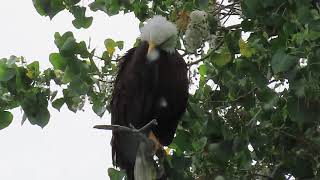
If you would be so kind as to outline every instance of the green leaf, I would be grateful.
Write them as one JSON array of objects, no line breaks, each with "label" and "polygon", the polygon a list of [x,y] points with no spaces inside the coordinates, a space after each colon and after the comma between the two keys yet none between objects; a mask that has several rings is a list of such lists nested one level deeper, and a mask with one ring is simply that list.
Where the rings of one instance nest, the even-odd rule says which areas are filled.
[{"label": "green leaf", "polygon": [[225,178],[223,176],[219,175],[220,176],[216,176],[214,180],[225,180]]},{"label": "green leaf", "polygon": [[297,16],[299,21],[304,23],[308,23],[313,19],[311,13],[310,8],[305,5],[309,3],[301,3],[299,6],[299,8],[297,8]]},{"label": "green leaf", "polygon": [[80,76],[78,72],[74,71],[73,67],[69,65],[68,65],[65,70],[65,72],[62,79],[62,83],[65,84],[66,84],[73,81],[73,79],[79,78],[79,76]]},{"label": "green leaf", "polygon": [[96,0],[90,4],[89,5],[89,6],[92,11],[96,11],[101,10],[99,11],[107,12],[106,2],[107,3],[105,0]]},{"label": "green leaf", "polygon": [[292,174],[293,172],[294,177],[304,179],[313,179],[315,178],[314,173],[312,169],[312,164],[309,160],[303,159],[298,157],[295,162],[294,165],[293,170]]},{"label": "green leaf", "polygon": [[33,0],[33,4],[39,14],[43,16],[49,16],[51,20],[57,13],[58,13],[64,9],[65,9],[64,3],[63,0]]},{"label": "green leaf", "polygon": [[300,124],[304,123],[308,121],[312,121],[313,118],[310,118],[317,112],[310,112],[310,111],[304,102],[304,99],[297,99],[293,97],[292,97],[288,99],[287,108],[288,114],[291,120]]},{"label": "green leaf", "polygon": [[40,92],[42,91],[38,88],[33,88],[32,91],[28,92],[23,100],[21,104],[21,106],[24,111],[26,116],[31,124],[40,126],[42,128],[48,124],[50,118],[50,114],[47,108],[48,104],[47,96],[45,92]]},{"label": "green leaf", "polygon": [[125,178],[125,173],[123,171],[119,171],[113,168],[108,168],[108,174],[110,178],[110,180],[123,180],[124,176]]},{"label": "green leaf", "polygon": [[282,50],[278,50],[273,56],[271,62],[271,66],[274,73],[276,74],[280,72],[285,72],[289,70],[292,67],[298,62],[298,58],[294,56],[287,54]]},{"label": "green leaf", "polygon": [[304,78],[300,78],[302,79],[296,79],[295,81],[291,82],[290,83],[290,89],[294,91],[295,95],[299,97],[304,97],[306,94],[307,84],[307,80]]},{"label": "green leaf", "polygon": [[61,54],[66,55],[73,55],[75,53],[77,46],[77,44],[74,38],[72,37],[68,37],[64,42],[60,49],[59,49],[61,53]]},{"label": "green leaf", "polygon": [[[89,70],[89,66],[84,62],[77,59],[70,59],[66,68],[64,74],[62,81],[64,83],[68,83],[74,81],[76,81],[73,83],[79,83],[80,79],[87,77],[87,74]],[[90,82],[84,82],[87,83],[83,86],[88,86],[86,85]],[[83,90],[84,90],[82,86],[81,89],[79,92]],[[85,89],[87,89],[86,87]]]},{"label": "green leaf", "polygon": [[75,53],[75,50],[77,46],[77,44],[72,32],[68,31],[61,36],[60,33],[56,32],[54,35],[55,40],[54,41],[60,52],[65,55],[71,55]]},{"label": "green leaf", "polygon": [[49,57],[49,60],[51,64],[52,64],[55,69],[64,71],[66,68],[68,59],[62,56],[58,53],[51,53]]},{"label": "green leaf", "polygon": [[277,95],[277,93],[272,90],[268,88],[264,88],[266,89],[261,89],[258,91],[257,92],[257,97],[260,102],[262,102],[263,108],[267,110],[269,110],[273,108],[276,104],[279,98]]},{"label": "green leaf", "polygon": [[29,77],[30,79],[34,79],[37,78],[40,74],[39,66],[39,62],[37,61],[32,62],[31,64],[27,65],[27,75],[26,73],[27,77]]},{"label": "green leaf", "polygon": [[203,116],[202,109],[201,110],[200,105],[195,103],[189,102],[187,108],[187,109],[189,113],[192,118],[202,117]]},{"label": "green leaf", "polygon": [[241,23],[242,30],[246,32],[252,30],[254,26],[254,24],[252,20],[248,19],[244,19]]},{"label": "green leaf", "polygon": [[207,9],[209,4],[209,0],[198,0],[199,7],[202,9]]},{"label": "green leaf", "polygon": [[186,169],[184,168],[189,168],[191,164],[191,159],[187,157],[181,156],[183,155],[177,155],[179,154],[175,153],[171,156],[172,159],[171,164],[172,162],[172,167],[178,170],[181,170],[179,171]]},{"label": "green leaf", "polygon": [[92,58],[90,58],[90,71],[93,72],[100,73],[98,68],[96,64]]},{"label": "green leaf", "polygon": [[65,102],[67,105],[68,109],[75,113],[76,113],[77,110],[82,108],[83,106],[83,100],[79,95],[68,89],[64,89],[63,92]]},{"label": "green leaf", "polygon": [[78,4],[81,0],[65,0],[63,1],[67,4],[65,5],[72,6]]},{"label": "green leaf", "polygon": [[260,71],[258,66],[257,63],[255,63],[246,59],[238,58],[235,61],[237,73],[238,73],[245,76],[250,75],[250,79],[260,88],[262,89],[266,88],[267,83],[268,81],[266,77],[264,77],[264,74]]},{"label": "green leaf", "polygon": [[52,101],[56,96],[58,92],[57,90],[55,91],[51,91],[50,94],[50,101]]},{"label": "green leaf", "polygon": [[64,103],[65,103],[64,98],[58,98],[60,99],[56,99],[56,100],[52,102],[52,106],[59,111],[60,111],[60,110]]},{"label": "green leaf", "polygon": [[240,39],[239,42],[240,52],[242,56],[249,58],[253,55],[255,54],[255,49],[249,46],[248,42],[247,44],[243,39]]},{"label": "green leaf", "polygon": [[134,44],[134,47],[136,47],[140,45],[141,43],[141,39],[140,38],[136,38],[136,40]]},{"label": "green leaf", "polygon": [[199,73],[201,76],[205,76],[207,73],[206,65],[203,64],[199,66]]},{"label": "green leaf", "polygon": [[93,19],[93,17],[86,17],[85,15],[86,9],[85,7],[73,6],[70,10],[70,12],[74,15],[75,19],[72,22],[75,28],[76,27],[77,29],[84,28],[86,28],[85,29],[90,27],[92,23]]},{"label": "green leaf", "polygon": [[109,38],[105,40],[104,43],[108,53],[110,54],[111,57],[115,51],[115,48],[117,45],[115,41]]},{"label": "green leaf", "polygon": [[222,67],[229,63],[230,62],[232,57],[231,58],[231,54],[228,48],[224,46],[220,49],[220,52],[216,52],[211,55],[211,59],[213,62],[215,64],[220,67]]},{"label": "green leaf", "polygon": [[29,117],[27,116],[29,121],[30,121],[31,124],[41,126],[39,127],[44,128],[48,123],[50,118],[50,114],[47,108],[42,108],[38,110],[40,111],[35,115],[37,116],[29,116]]},{"label": "green leaf", "polygon": [[254,17],[260,12],[262,8],[261,6],[262,6],[261,2],[254,0],[243,0],[242,2],[241,0],[241,5],[244,15],[248,17]]},{"label": "green leaf", "polygon": [[83,95],[87,93],[90,87],[89,86],[86,82],[81,79],[77,77],[78,78],[73,78],[69,86],[69,89],[73,91],[75,93],[79,95]]},{"label": "green leaf", "polygon": [[12,55],[12,56],[9,57],[9,59],[3,58],[5,59],[0,59],[0,63],[2,61],[6,63],[9,68],[14,68],[16,67],[16,63],[20,61],[20,60],[22,61],[25,59],[22,57],[18,58],[18,57]]},{"label": "green leaf", "polygon": [[11,123],[13,119],[13,116],[10,112],[6,111],[0,111],[0,130],[1,130],[9,126]]},{"label": "green leaf", "polygon": [[14,85],[15,91],[19,91],[26,90],[30,89],[32,86],[31,87],[32,80],[28,77],[26,76],[27,72],[27,70],[23,67],[18,67],[16,70],[16,74],[15,83]]},{"label": "green leaf", "polygon": [[116,44],[119,49],[122,50],[124,46],[124,41],[117,41]]},{"label": "green leaf", "polygon": [[191,138],[192,138],[190,132],[189,132],[182,130],[177,130],[176,135],[177,136],[173,139],[173,143],[169,146],[172,147],[174,149],[176,149],[181,152],[187,151],[191,150],[191,148],[190,144],[192,143]]},{"label": "green leaf", "polygon": [[258,132],[260,133],[256,133],[252,134],[252,136],[250,138],[250,142],[253,147],[254,148],[258,149],[259,148],[266,145],[269,139],[269,137],[265,134]]},{"label": "green leaf", "polygon": [[107,1],[108,4],[106,6],[107,10],[106,13],[110,16],[118,14],[121,6],[120,5],[121,2],[117,0],[110,0],[112,1]]},{"label": "green leaf", "polygon": [[226,34],[225,39],[225,43],[230,51],[232,55],[233,54],[237,54],[241,53],[238,51],[240,50],[239,47],[239,41],[241,37],[241,31],[239,30],[235,31],[232,31]]},{"label": "green leaf", "polygon": [[202,138],[194,140],[192,143],[192,146],[195,151],[200,151],[205,147],[207,143],[207,139],[206,137],[202,137]]},{"label": "green leaf", "polygon": [[16,70],[13,68],[8,67],[8,66],[4,60],[5,59],[1,59],[0,62],[0,82],[3,81],[7,81],[14,77],[16,73]]},{"label": "green leaf", "polygon": [[94,102],[92,108],[95,113],[99,116],[102,117],[106,110],[106,108],[105,104],[104,104],[100,102]]},{"label": "green leaf", "polygon": [[226,140],[219,143],[213,143],[208,146],[209,151],[215,155],[219,163],[223,164],[223,165],[228,162],[229,158],[233,155],[232,145],[233,147],[233,141],[229,140]]},{"label": "green leaf", "polygon": [[55,43],[59,50],[61,55],[65,57],[73,57],[75,54],[79,54],[82,58],[87,58],[91,56],[91,55],[88,50],[85,42],[83,41],[82,41],[79,43],[77,43],[75,38],[74,37],[72,32],[67,32],[62,35],[62,36],[58,33],[56,32],[54,36],[55,38]]},{"label": "green leaf", "polygon": [[76,52],[83,58],[87,58],[92,56],[88,50],[85,42],[83,41],[81,41],[81,42],[77,44],[77,50]]}]

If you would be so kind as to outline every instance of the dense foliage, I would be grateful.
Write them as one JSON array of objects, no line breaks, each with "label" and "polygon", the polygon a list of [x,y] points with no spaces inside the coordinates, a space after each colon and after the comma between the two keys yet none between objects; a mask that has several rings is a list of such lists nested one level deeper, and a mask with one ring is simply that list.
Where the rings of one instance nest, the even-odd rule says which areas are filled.
[{"label": "dense foliage", "polygon": [[[74,15],[73,25],[77,28],[87,28],[91,25],[93,17],[86,17],[86,11],[102,11],[109,15],[115,15],[121,11],[134,13],[141,22],[156,14],[162,15],[176,23],[180,31],[180,51],[188,62],[190,69],[190,95],[187,112],[178,127],[174,141],[167,149],[168,155],[165,165],[167,174],[173,179],[286,179],[293,176],[297,179],[320,179],[320,45],[320,14],[318,1],[302,0],[232,0],[227,1],[202,0],[95,0],[87,7],[80,6],[80,0],[33,0],[34,5],[39,14],[52,18],[63,10],[67,10]],[[7,127],[13,119],[10,110],[16,107],[22,107],[24,114],[23,122],[27,119],[33,124],[43,127],[49,122],[50,115],[48,109],[49,103],[58,110],[65,104],[73,112],[81,109],[85,101],[90,102],[95,113],[101,117],[106,111],[119,56],[115,54],[116,49],[123,49],[123,42],[110,39],[105,40],[106,51],[101,54],[96,54],[94,49],[89,49],[84,41],[78,42],[70,31],[63,34],[55,33],[55,43],[59,50],[48,57],[53,67],[41,72],[39,68],[39,62],[28,63],[21,57],[13,57],[0,59],[0,129]],[[111,179],[121,179],[122,173],[114,169],[108,169]],[[51,91],[53,84],[60,85],[63,97],[56,97],[57,91]],[[200,14],[204,14],[204,18],[196,17]],[[101,66],[96,65],[98,61],[102,61]]]}]

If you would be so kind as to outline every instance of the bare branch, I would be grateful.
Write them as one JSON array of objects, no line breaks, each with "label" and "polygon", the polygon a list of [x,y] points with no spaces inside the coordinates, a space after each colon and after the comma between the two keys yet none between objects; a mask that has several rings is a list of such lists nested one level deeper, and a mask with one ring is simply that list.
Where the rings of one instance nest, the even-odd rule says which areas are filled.
[{"label": "bare branch", "polygon": [[95,125],[93,128],[106,130],[110,130],[120,132],[130,132],[134,133],[138,131],[135,129],[124,126],[116,125]]},{"label": "bare branch", "polygon": [[153,126],[158,124],[156,120],[157,119],[154,119],[147,124],[141,128],[139,129],[137,129],[133,127],[129,127],[117,125],[96,125],[92,128],[107,130],[110,130],[118,132],[125,132],[136,133],[140,133],[146,130],[151,128]]}]

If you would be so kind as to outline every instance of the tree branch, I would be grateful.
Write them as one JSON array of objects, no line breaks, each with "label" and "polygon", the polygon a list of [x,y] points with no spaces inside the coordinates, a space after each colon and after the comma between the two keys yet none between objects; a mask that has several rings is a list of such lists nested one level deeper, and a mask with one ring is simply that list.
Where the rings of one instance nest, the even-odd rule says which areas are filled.
[{"label": "tree branch", "polygon": [[157,119],[154,119],[147,124],[141,128],[139,129],[137,129],[133,127],[129,127],[117,125],[96,125],[92,128],[107,130],[110,130],[118,132],[125,132],[136,133],[140,133],[146,130],[151,128],[153,126],[158,124],[156,120]]}]

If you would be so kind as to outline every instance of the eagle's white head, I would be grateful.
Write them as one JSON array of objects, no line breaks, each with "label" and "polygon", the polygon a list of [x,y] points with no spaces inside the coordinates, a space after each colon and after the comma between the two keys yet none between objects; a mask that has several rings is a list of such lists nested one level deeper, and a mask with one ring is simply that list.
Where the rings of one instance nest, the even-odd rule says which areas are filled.
[{"label": "eagle's white head", "polygon": [[143,41],[147,41],[149,44],[148,54],[156,47],[161,49],[169,53],[174,53],[175,49],[177,43],[178,33],[176,26],[171,22],[170,22],[164,17],[157,15],[152,18],[148,20],[146,24],[140,29],[141,33],[141,40]]}]

